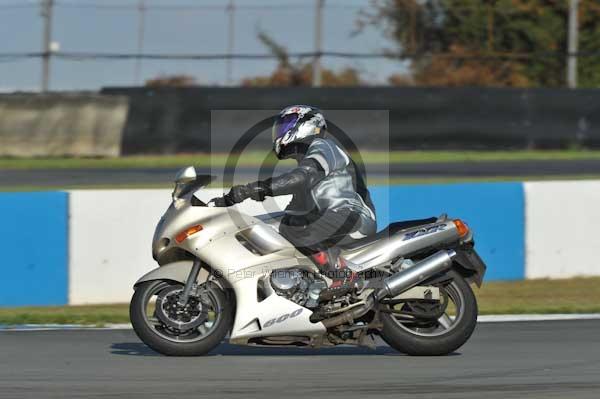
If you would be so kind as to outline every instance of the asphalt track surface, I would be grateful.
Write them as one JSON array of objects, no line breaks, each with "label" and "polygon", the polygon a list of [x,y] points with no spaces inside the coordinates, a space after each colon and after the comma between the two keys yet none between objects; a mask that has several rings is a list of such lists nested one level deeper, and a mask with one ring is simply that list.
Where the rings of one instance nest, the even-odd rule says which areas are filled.
[{"label": "asphalt track surface", "polygon": [[[480,178],[500,176],[530,177],[584,175],[600,174],[600,160],[543,160],[539,161],[495,161],[434,163],[376,164],[366,165],[368,178],[437,178],[460,177],[476,177]],[[33,186],[46,187],[57,186],[149,184],[157,185],[170,183],[178,168],[139,168],[125,169],[60,169],[38,170],[0,170],[0,187],[21,186]],[[260,178],[270,177],[272,173],[259,174],[258,167],[240,167],[232,171],[236,180],[248,181]],[[200,168],[201,173],[222,176],[227,172],[222,168]],[[276,169],[280,172],[286,169]]]},{"label": "asphalt track surface", "polygon": [[158,355],[142,344],[131,330],[51,331],[0,332],[0,398],[181,398],[185,397],[236,398],[462,398],[600,398],[600,320],[579,320],[480,324],[469,342],[455,354],[444,357],[411,357],[398,354],[387,346],[379,346],[376,352],[365,348],[343,347],[317,350],[290,348],[252,348],[221,344],[210,356],[191,358],[170,358]]}]

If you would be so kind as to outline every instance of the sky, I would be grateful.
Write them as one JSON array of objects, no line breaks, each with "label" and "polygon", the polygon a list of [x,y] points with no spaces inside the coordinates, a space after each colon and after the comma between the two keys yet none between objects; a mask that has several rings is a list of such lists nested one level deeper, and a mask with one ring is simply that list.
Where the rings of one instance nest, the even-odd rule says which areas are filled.
[{"label": "sky", "polygon": [[[228,17],[223,7],[228,0],[147,0],[144,53],[191,53],[196,54],[225,53],[227,47]],[[134,7],[139,0],[56,0],[53,22],[53,41],[60,43],[60,51],[88,52],[137,53],[138,12]],[[237,7],[235,14],[234,53],[268,53],[267,49],[257,39],[258,29],[265,31],[291,52],[312,51],[314,46],[314,0],[234,0]],[[381,27],[369,27],[357,35],[352,35],[360,9],[369,7],[369,0],[325,0],[323,39],[324,51],[375,52],[395,47],[385,36]],[[72,61],[53,59],[51,66],[51,90],[94,90],[108,86],[135,86],[134,60]],[[0,53],[41,52],[43,23],[37,0],[0,0]],[[224,84],[226,80],[225,61],[186,61],[144,60],[142,64],[141,81],[163,74],[185,74],[194,76],[199,83],[213,85]],[[0,61],[0,91],[33,91],[39,89],[41,77],[41,59],[36,59]],[[365,59],[361,60],[328,58],[322,62],[325,67],[337,69],[348,66],[358,69],[363,79],[372,84],[385,83],[389,74],[406,71],[400,62],[382,59]],[[268,74],[274,70],[276,62],[272,60],[233,60],[233,83],[246,77]],[[180,8],[167,10],[165,6],[200,6],[208,7],[203,9]]]}]

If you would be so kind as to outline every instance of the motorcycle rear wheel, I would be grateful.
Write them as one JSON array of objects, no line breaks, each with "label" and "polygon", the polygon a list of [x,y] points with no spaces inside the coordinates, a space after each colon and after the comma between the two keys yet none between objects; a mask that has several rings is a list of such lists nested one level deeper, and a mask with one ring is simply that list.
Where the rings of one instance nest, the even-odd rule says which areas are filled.
[{"label": "motorcycle rear wheel", "polygon": [[[179,330],[161,320],[166,318],[170,307],[177,307],[176,303],[173,298],[167,298],[175,295],[184,288],[180,283],[167,280],[158,280],[145,282],[136,287],[130,305],[130,318],[135,332],[144,343],[154,350],[164,355],[171,356],[197,356],[206,354],[220,343],[230,329],[233,321],[233,310],[228,301],[225,292],[216,284],[207,282],[204,304],[198,299],[195,303],[198,310],[186,320],[189,328],[185,330]],[[160,301],[164,306],[162,313],[156,309]],[[181,315],[181,309],[176,309],[171,315]]]},{"label": "motorcycle rear wheel", "polygon": [[449,299],[454,305],[455,316],[451,318],[446,312],[436,321],[429,324],[417,324],[405,321],[391,313],[381,312],[381,318],[383,327],[381,335],[384,341],[400,352],[415,356],[436,356],[447,355],[455,351],[467,342],[475,328],[477,321],[478,309],[475,296],[470,286],[458,272],[450,271],[451,281],[440,289],[446,291]]}]

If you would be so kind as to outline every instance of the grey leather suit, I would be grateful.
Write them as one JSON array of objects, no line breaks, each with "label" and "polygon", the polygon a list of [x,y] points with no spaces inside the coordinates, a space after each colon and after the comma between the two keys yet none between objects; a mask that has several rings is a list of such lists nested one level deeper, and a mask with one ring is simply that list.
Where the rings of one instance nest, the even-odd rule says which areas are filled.
[{"label": "grey leather suit", "polygon": [[279,176],[249,185],[252,191],[261,191],[268,196],[293,194],[293,198],[287,209],[279,231],[298,247],[315,248],[349,242],[376,233],[375,211],[361,171],[344,151],[333,140],[326,138],[314,138],[305,149],[303,156],[298,157],[298,167]]}]

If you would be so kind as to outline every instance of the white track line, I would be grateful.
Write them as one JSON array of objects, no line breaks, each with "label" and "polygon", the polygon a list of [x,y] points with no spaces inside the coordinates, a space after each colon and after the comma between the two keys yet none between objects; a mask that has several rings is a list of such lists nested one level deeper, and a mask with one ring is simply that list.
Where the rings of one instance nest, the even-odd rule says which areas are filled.
[{"label": "white track line", "polygon": [[486,323],[491,322],[520,322],[543,321],[579,320],[596,320],[600,319],[600,313],[594,313],[590,314],[532,314],[510,315],[484,315],[478,317],[478,322]]},{"label": "white track line", "polygon": [[[515,322],[557,321],[568,320],[600,320],[600,313],[593,313],[591,314],[533,314],[511,315],[484,315],[478,317],[478,323]],[[65,325],[57,324],[30,324],[10,326],[0,325],[0,331],[44,331],[67,330],[129,330],[133,328],[129,323],[123,324],[108,324],[101,326],[70,324]]]},{"label": "white track line", "polygon": [[6,325],[0,325],[0,331],[44,331],[67,330],[128,330],[132,329],[131,324],[108,324],[100,326],[90,325],[68,324],[63,325],[59,324],[29,324],[8,326]]}]

